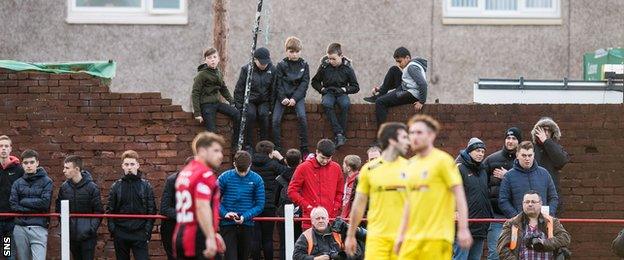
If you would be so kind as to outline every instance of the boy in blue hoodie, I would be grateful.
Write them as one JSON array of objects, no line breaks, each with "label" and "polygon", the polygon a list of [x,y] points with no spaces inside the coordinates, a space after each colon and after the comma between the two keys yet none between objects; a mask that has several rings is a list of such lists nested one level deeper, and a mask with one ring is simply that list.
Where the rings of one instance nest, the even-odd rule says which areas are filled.
[{"label": "boy in blue hoodie", "polygon": [[306,93],[310,79],[308,63],[300,57],[302,46],[301,42],[298,38],[291,36],[285,41],[286,57],[276,65],[277,79],[277,88],[275,98],[272,121],[273,135],[273,141],[277,150],[281,150],[282,145],[281,140],[281,121],[285,110],[289,107],[294,107],[298,119],[299,129],[300,149],[303,155],[308,155],[307,119],[305,109],[305,99]]}]

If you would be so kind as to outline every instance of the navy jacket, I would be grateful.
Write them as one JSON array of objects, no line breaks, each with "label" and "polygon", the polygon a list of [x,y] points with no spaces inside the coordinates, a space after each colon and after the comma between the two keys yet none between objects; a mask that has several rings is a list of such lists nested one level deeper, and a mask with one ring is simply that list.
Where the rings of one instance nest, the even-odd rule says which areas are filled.
[{"label": "navy jacket", "polygon": [[285,58],[276,65],[277,78],[276,103],[280,103],[285,98],[294,99],[298,102],[302,101],[305,98],[310,80],[309,66],[307,62],[301,58],[296,61],[292,61],[287,58]]},{"label": "navy jacket", "polygon": [[503,215],[502,211],[499,207],[499,203],[498,200],[500,192],[500,185],[503,180],[493,175],[494,170],[499,168],[503,168],[510,171],[513,167],[514,162],[516,158],[516,154],[515,150],[508,150],[504,147],[502,149],[488,156],[482,163],[482,165],[488,175],[488,181],[489,189],[490,201],[494,214],[499,215]]},{"label": "navy jacket", "polygon": [[[11,191],[10,202],[11,207],[14,212],[23,213],[48,213],[50,209],[53,184],[52,180],[48,176],[47,172],[41,167],[39,167],[34,174],[25,174],[13,184]],[[39,226],[47,228],[49,221],[47,217],[19,217],[15,219],[15,224],[21,226]]]},{"label": "navy jacket", "polygon": [[516,158],[513,169],[506,173],[500,186],[499,205],[506,218],[511,218],[523,212],[522,203],[524,194],[530,190],[534,190],[538,192],[542,199],[542,205],[549,206],[550,216],[555,216],[559,199],[552,179],[547,170],[539,166],[536,161],[531,168],[526,170],[521,167],[518,160]]},{"label": "navy jacket", "polygon": [[[61,185],[56,202],[56,212],[61,212],[61,200],[69,200],[70,213],[104,213],[103,207],[101,202],[100,191],[95,182],[93,182],[92,175],[87,171],[82,171],[82,178],[80,182],[75,183],[70,180],[67,180]],[[76,241],[81,241],[87,239],[97,237],[97,231],[102,220],[101,218],[70,218],[70,239]]]},{"label": "navy jacket", "polygon": [[237,173],[235,169],[231,169],[221,174],[218,179],[218,182],[221,193],[220,216],[222,218],[219,225],[237,225],[234,221],[224,218],[228,212],[234,212],[244,217],[243,225],[252,226],[254,225],[252,218],[257,216],[264,210],[265,198],[264,184],[262,178],[255,172],[251,171],[246,175],[242,177]]},{"label": "navy jacket", "polygon": [[[22,177],[24,173],[22,166],[19,159],[14,156],[9,156],[10,163],[9,163],[3,167],[0,164],[0,212],[4,213],[12,211],[9,203],[9,199],[11,194],[11,189],[14,182]],[[11,220],[14,218],[2,217],[0,220]]]}]

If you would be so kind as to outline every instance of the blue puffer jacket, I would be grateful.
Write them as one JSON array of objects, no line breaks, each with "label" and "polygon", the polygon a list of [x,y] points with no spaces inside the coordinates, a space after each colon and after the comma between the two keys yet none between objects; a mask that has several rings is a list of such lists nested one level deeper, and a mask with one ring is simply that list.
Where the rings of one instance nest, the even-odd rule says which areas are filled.
[{"label": "blue puffer jacket", "polygon": [[250,171],[246,176],[240,176],[234,168],[221,174],[218,179],[218,182],[221,193],[220,215],[221,219],[220,223],[222,226],[235,225],[235,222],[224,218],[228,212],[232,212],[237,213],[244,218],[243,225],[252,226],[254,225],[252,218],[260,214],[263,210],[265,202],[265,197],[264,184],[262,178],[257,173]]},{"label": "blue puffer jacket", "polygon": [[[25,174],[12,185],[10,200],[11,207],[14,212],[23,213],[48,213],[50,208],[53,185],[52,181],[48,176],[47,172],[41,167],[39,167],[34,174]],[[48,227],[49,219],[45,217],[19,217],[15,219],[15,224],[21,226],[41,226],[46,228]]]},{"label": "blue puffer jacket", "polygon": [[548,171],[534,162],[533,166],[527,170],[521,167],[518,160],[516,159],[512,170],[508,171],[502,181],[500,188],[499,201],[499,205],[506,218],[510,218],[514,217],[523,211],[523,198],[525,193],[530,190],[534,190],[538,192],[542,199],[542,205],[549,206],[550,215],[555,216],[559,199],[552,179]]}]

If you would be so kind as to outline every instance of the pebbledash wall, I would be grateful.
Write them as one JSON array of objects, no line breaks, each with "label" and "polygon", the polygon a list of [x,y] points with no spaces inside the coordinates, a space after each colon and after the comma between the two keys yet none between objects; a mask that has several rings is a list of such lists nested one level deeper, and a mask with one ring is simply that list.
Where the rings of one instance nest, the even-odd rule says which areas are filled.
[{"label": "pebbledash wall", "polygon": [[[7,134],[13,139],[15,155],[28,148],[36,149],[41,155],[41,165],[45,167],[54,181],[54,197],[64,178],[62,172],[62,159],[69,154],[77,154],[85,158],[85,168],[91,171],[102,192],[102,201],[106,202],[110,185],[122,175],[119,157],[125,149],[135,149],[141,156],[142,170],[155,188],[158,202],[167,173],[176,171],[190,153],[189,144],[195,134],[202,130],[202,126],[192,119],[192,115],[168,99],[163,99],[159,93],[114,93],[109,90],[108,83],[84,74],[51,74],[0,70],[0,134]],[[562,143],[573,159],[564,169],[561,176],[562,194],[566,209],[561,218],[624,218],[624,178],[621,174],[624,156],[624,105],[427,105],[423,111],[442,121],[443,128],[436,145],[455,156],[471,136],[480,137],[486,142],[489,154],[502,147],[504,128],[515,125],[522,129],[526,139],[534,122],[541,116],[552,116],[559,124],[563,133]],[[601,224],[565,224],[573,237],[572,250],[576,259],[616,259],[609,249],[611,241],[622,226]],[[340,149],[335,159],[340,160],[346,154],[365,156],[365,150],[375,137],[374,106],[355,104],[351,110],[349,119],[348,144]],[[331,130],[317,104],[307,104],[311,143],[331,135]],[[114,258],[113,246],[104,224],[99,231],[97,258]],[[59,259],[60,253],[58,220],[53,220],[50,228],[48,258]],[[283,129],[287,147],[297,147],[296,122],[294,115],[288,114]],[[409,106],[392,109],[391,120],[405,121],[412,113]],[[150,245],[150,255],[162,259],[163,251],[157,231]],[[218,118],[218,132],[228,132],[230,125],[222,116]]]}]

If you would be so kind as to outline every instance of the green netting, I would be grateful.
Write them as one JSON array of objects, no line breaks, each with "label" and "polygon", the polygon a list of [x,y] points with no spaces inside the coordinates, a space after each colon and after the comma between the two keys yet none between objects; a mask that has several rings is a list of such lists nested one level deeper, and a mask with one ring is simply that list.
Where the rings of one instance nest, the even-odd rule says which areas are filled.
[{"label": "green netting", "polygon": [[61,74],[62,73],[84,73],[103,78],[110,79],[115,76],[116,64],[114,61],[96,61],[74,62],[50,63],[29,63],[11,60],[0,60],[0,68],[16,71],[37,71]]}]

